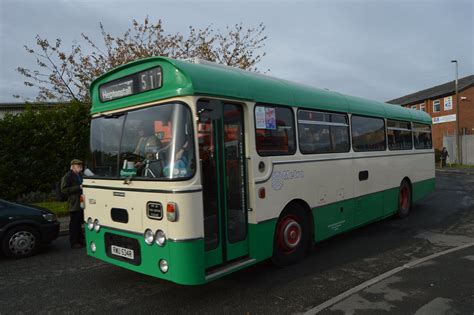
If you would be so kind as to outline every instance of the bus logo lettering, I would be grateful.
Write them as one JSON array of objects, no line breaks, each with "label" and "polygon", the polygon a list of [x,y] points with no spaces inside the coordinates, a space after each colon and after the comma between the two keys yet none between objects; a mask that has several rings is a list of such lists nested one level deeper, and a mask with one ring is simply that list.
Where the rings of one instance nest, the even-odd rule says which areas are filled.
[{"label": "bus logo lettering", "polygon": [[293,170],[292,171],[288,170],[283,170],[285,171],[277,171],[273,173],[271,178],[272,182],[272,188],[275,190],[279,190],[283,189],[284,181],[302,178],[304,177],[304,173],[303,171]]}]

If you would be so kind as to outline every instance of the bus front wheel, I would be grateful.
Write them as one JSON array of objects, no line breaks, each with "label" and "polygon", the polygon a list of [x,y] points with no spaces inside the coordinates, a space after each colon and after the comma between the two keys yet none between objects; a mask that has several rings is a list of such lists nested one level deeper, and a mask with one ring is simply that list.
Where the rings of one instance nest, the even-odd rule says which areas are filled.
[{"label": "bus front wheel", "polygon": [[411,203],[412,199],[411,192],[411,188],[409,183],[408,180],[403,180],[401,184],[399,189],[398,206],[398,217],[403,218],[409,215],[411,208]]},{"label": "bus front wheel", "polygon": [[309,243],[310,227],[305,211],[299,204],[291,204],[283,212],[278,221],[276,228],[274,239],[274,244],[272,262],[278,266],[285,266],[293,264],[301,260],[305,257]]}]

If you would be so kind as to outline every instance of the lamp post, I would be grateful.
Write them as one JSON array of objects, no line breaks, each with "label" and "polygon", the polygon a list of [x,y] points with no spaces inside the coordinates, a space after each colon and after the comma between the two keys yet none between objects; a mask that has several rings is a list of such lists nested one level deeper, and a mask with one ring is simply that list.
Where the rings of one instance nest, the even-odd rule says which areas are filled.
[{"label": "lamp post", "polygon": [[451,63],[455,63],[455,92],[456,112],[456,136],[457,154],[458,158],[457,159],[459,164],[462,164],[462,150],[460,140],[460,118],[459,111],[460,113],[459,106],[458,83],[458,61],[456,60],[451,60]]}]

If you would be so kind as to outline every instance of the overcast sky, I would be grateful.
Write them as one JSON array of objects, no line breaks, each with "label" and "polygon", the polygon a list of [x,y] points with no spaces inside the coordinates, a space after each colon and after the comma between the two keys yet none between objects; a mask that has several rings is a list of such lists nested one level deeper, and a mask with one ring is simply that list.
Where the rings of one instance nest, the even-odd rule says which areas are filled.
[{"label": "overcast sky", "polygon": [[148,14],[152,20],[163,19],[166,32],[186,32],[189,25],[203,27],[212,23],[217,29],[240,22],[248,27],[263,22],[267,28],[266,57],[259,65],[259,69],[270,69],[270,75],[348,94],[384,101],[452,80],[454,76],[454,67],[450,60],[459,59],[459,77],[474,74],[474,9],[472,0],[360,1],[242,1],[238,0],[220,1],[139,1],[135,0],[121,1],[0,0],[0,102],[19,101],[12,98],[13,93],[34,99],[36,91],[23,85],[23,78],[14,69],[19,66],[32,68],[35,64],[34,59],[24,51],[23,44],[34,46],[36,34],[50,39],[61,38],[67,43],[80,39],[81,31],[98,38],[98,24],[100,20],[112,34],[120,34],[130,26],[133,18],[141,20]]}]

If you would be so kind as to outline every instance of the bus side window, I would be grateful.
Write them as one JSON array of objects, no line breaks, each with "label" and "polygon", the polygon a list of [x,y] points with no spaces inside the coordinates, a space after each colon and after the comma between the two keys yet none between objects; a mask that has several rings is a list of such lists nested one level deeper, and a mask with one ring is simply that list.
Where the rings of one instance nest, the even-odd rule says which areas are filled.
[{"label": "bus side window", "polygon": [[287,155],[294,154],[296,150],[293,112],[291,108],[279,106],[262,106],[255,106],[255,123],[256,129],[255,133],[256,139],[256,148],[258,153],[263,156],[278,155]]},{"label": "bus side window", "polygon": [[432,147],[432,141],[431,126],[426,124],[413,123],[413,127],[414,131],[415,149],[431,149]]},{"label": "bus side window", "polygon": [[349,152],[350,148],[348,119],[346,114],[321,112],[302,109],[298,111],[298,123],[300,150],[303,154],[337,153]]},{"label": "bus side window", "polygon": [[354,151],[382,151],[386,150],[385,122],[383,118],[368,117],[364,116],[352,115],[352,129],[353,147]]}]

